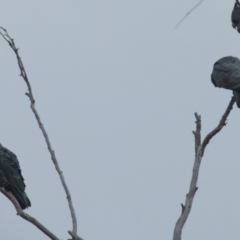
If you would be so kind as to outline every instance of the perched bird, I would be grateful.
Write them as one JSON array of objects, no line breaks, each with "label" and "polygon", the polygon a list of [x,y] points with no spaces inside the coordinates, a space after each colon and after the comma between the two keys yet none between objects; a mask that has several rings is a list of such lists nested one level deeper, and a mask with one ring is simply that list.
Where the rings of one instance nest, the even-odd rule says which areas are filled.
[{"label": "perched bird", "polygon": [[235,30],[237,27],[237,30],[240,34],[240,5],[236,0],[236,4],[235,2],[234,7],[232,11],[231,19],[232,23],[232,26]]},{"label": "perched bird", "polygon": [[238,108],[240,108],[240,61],[237,57],[227,56],[229,57],[224,57],[220,59],[216,62],[215,63],[213,67],[213,71],[211,75],[211,80],[215,87],[223,88],[227,89],[232,90],[235,97]]},{"label": "perched bird", "polygon": [[4,147],[0,144],[0,187],[4,187],[4,189],[11,192],[15,197],[19,203],[22,209],[25,209],[31,206],[30,200],[28,198],[25,192],[25,187],[24,179],[22,176],[20,166],[17,158],[16,155]]}]

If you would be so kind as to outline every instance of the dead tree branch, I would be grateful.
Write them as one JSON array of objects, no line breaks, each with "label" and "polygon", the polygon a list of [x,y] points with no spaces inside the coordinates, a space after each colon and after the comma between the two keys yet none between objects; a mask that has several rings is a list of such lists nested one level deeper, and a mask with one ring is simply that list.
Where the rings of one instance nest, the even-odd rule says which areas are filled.
[{"label": "dead tree branch", "polygon": [[[190,15],[204,0],[200,0],[194,7],[190,9],[180,21],[176,24],[175,29]],[[240,0],[236,0],[237,3],[240,4]]]},{"label": "dead tree branch", "polygon": [[14,196],[13,196],[11,192],[9,192],[2,188],[0,188],[0,191],[11,201],[15,208],[17,212],[17,214],[34,225],[49,237],[50,239],[55,240],[61,240],[57,237],[44,226],[34,218],[28,214],[23,211],[20,206],[18,202]]},{"label": "dead tree branch", "polygon": [[194,7],[187,12],[183,18],[179,21],[175,27],[175,29],[190,15],[203,1],[204,0],[200,0]]},{"label": "dead tree branch", "polygon": [[229,114],[232,109],[235,102],[235,98],[233,96],[231,100],[232,101],[230,101],[228,106],[219,123],[217,127],[206,136],[202,144],[201,151],[202,149],[202,155],[203,157],[206,146],[215,135],[219,132],[220,132],[223,127],[227,124],[226,121]]},{"label": "dead tree branch", "polygon": [[193,168],[191,181],[189,191],[186,196],[185,205],[181,204],[182,208],[182,211],[180,216],[175,225],[173,237],[173,240],[181,240],[182,230],[191,210],[194,197],[197,190],[198,190],[197,183],[200,167],[201,162],[205,148],[212,138],[213,137],[226,125],[226,121],[235,102],[235,98],[233,96],[217,127],[207,135],[203,141],[202,145],[201,142],[201,116],[196,113],[195,112],[196,124],[196,130],[194,131],[193,132],[195,140],[195,159]]},{"label": "dead tree branch", "polygon": [[20,71],[20,75],[24,80],[27,85],[28,91],[29,92],[25,93],[28,97],[30,101],[30,107],[34,115],[41,130],[47,145],[48,150],[50,154],[52,161],[60,178],[61,182],[66,194],[69,207],[72,219],[72,226],[73,224],[72,235],[74,240],[78,240],[77,231],[77,220],[72,201],[70,192],[68,188],[64,178],[63,173],[60,168],[53,149],[52,148],[48,135],[43,124],[37,111],[35,107],[35,102],[32,91],[31,86],[29,81],[23,64],[18,52],[19,49],[15,47],[14,39],[11,38],[7,32],[7,30],[1,27],[0,28],[3,31],[0,31],[1,36],[7,41],[9,45],[15,53]]},{"label": "dead tree branch", "polygon": [[[70,231],[68,231],[69,235],[74,239],[74,236],[72,232]],[[83,240],[81,237],[77,236],[77,240]]]}]

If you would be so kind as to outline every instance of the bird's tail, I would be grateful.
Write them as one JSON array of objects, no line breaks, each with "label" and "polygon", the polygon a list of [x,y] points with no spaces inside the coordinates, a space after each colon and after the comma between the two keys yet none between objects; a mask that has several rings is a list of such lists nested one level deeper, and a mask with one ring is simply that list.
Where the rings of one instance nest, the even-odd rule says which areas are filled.
[{"label": "bird's tail", "polygon": [[235,90],[233,92],[236,102],[236,103],[239,109],[240,107],[240,92]]},{"label": "bird's tail", "polygon": [[7,191],[10,191],[14,196],[17,200],[22,209],[25,209],[31,206],[31,203],[25,192],[21,190],[15,186],[8,186],[7,188],[5,187]]}]

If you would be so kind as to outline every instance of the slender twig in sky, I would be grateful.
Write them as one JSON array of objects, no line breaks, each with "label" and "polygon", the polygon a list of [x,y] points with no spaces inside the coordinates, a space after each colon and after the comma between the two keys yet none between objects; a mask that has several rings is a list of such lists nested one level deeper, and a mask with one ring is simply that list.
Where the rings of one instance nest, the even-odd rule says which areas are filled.
[{"label": "slender twig in sky", "polygon": [[192,206],[195,194],[198,189],[197,184],[201,162],[204,152],[205,149],[207,145],[210,141],[217,133],[221,131],[224,126],[226,126],[227,117],[228,117],[232,109],[235,102],[235,97],[232,97],[229,103],[227,108],[224,113],[219,123],[216,128],[213,129],[204,139],[202,143],[201,142],[201,116],[196,113],[195,112],[196,124],[196,130],[194,131],[193,132],[195,140],[195,157],[194,164],[192,172],[192,176],[190,184],[189,191],[186,196],[185,204],[181,204],[182,209],[181,214],[179,218],[176,223],[174,230],[173,240],[181,240],[182,230],[192,208]]},{"label": "slender twig in sky", "polygon": [[[47,146],[49,152],[53,163],[58,174],[59,174],[60,180],[64,189],[68,203],[72,220],[73,230],[68,232],[72,236],[73,240],[81,240],[81,239],[77,234],[77,220],[75,212],[72,201],[71,195],[63,175],[63,173],[59,166],[59,164],[55,155],[55,153],[51,145],[49,137],[45,128],[36,109],[35,105],[35,101],[30,83],[22,61],[18,51],[19,50],[15,45],[14,39],[9,36],[7,30],[2,27],[0,27],[0,35],[7,41],[9,45],[15,53],[20,71],[20,75],[24,80],[27,84],[28,92],[25,93],[28,98],[29,98],[30,102],[30,107],[34,113],[35,117],[45,139]],[[52,239],[58,239],[53,235],[51,235],[50,231],[46,231],[43,233],[47,234],[47,233],[52,236]],[[19,215],[23,217],[24,216],[25,219],[29,221],[30,218],[25,217],[26,215],[20,215],[18,211]],[[11,200],[8,195],[4,193],[2,189],[0,189],[1,192],[3,193]],[[39,229],[43,231],[43,228],[40,228],[39,225],[34,224],[39,228]]]},{"label": "slender twig in sky", "polygon": [[191,14],[193,10],[194,11],[203,1],[204,0],[200,0],[194,7],[187,12],[183,18],[179,21],[175,27],[175,30],[185,19],[186,18],[190,15],[190,12]]}]

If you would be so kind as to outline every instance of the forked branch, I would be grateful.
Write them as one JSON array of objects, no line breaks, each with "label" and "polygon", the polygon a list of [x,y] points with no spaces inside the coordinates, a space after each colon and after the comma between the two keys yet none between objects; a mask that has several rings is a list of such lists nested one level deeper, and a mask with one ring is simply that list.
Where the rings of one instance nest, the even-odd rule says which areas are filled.
[{"label": "forked branch", "polygon": [[181,214],[175,225],[173,237],[173,240],[181,240],[182,230],[185,223],[188,217],[192,207],[194,197],[197,190],[198,190],[197,183],[200,167],[201,162],[204,152],[205,149],[207,145],[214,136],[226,125],[226,121],[235,102],[235,98],[233,96],[231,100],[228,105],[228,106],[219,123],[215,129],[208,134],[207,135],[203,141],[202,145],[201,142],[201,116],[196,113],[195,112],[196,124],[196,130],[194,131],[193,132],[195,140],[195,159],[192,172],[192,177],[189,189],[189,191],[186,196],[185,204],[181,204],[182,210]]},{"label": "forked branch", "polygon": [[63,187],[65,191],[70,211],[72,219],[72,222],[73,228],[71,232],[72,236],[74,240],[78,240],[79,238],[77,234],[77,220],[72,201],[70,192],[68,188],[64,178],[63,173],[60,168],[53,149],[52,148],[48,135],[43,124],[37,111],[35,107],[35,102],[30,83],[27,76],[24,66],[18,52],[18,48],[16,48],[14,41],[15,40],[11,38],[7,32],[7,30],[1,27],[0,28],[0,33],[2,37],[6,40],[11,48],[14,52],[16,56],[18,64],[20,71],[20,75],[24,80],[26,84],[28,89],[28,93],[25,93],[28,97],[30,101],[30,106],[33,113],[41,130],[47,145],[48,150],[50,154],[52,161],[60,178]]}]

